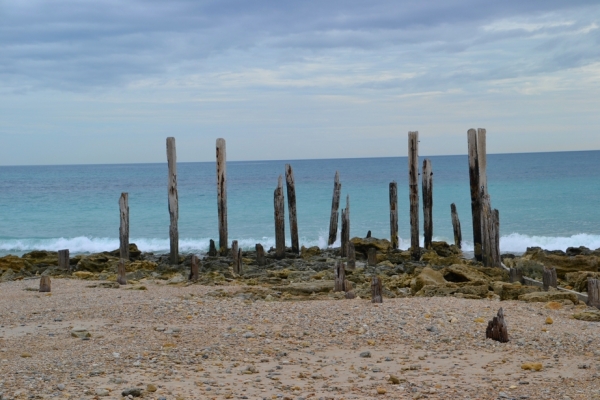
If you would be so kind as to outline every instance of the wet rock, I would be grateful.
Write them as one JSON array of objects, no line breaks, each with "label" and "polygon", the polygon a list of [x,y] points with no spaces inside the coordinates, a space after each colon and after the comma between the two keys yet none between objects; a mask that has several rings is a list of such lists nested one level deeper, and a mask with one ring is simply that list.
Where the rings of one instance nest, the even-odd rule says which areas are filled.
[{"label": "wet rock", "polygon": [[386,239],[368,238],[360,238],[356,237],[351,239],[356,251],[367,255],[369,249],[373,248],[381,252],[389,252],[392,248],[390,241]]},{"label": "wet rock", "polygon": [[82,257],[80,261],[77,264],[75,268],[76,271],[85,271],[97,273],[105,270],[116,271],[117,266],[119,261],[119,258],[103,253],[97,253]]},{"label": "wet rock", "polygon": [[567,273],[573,272],[584,271],[598,272],[598,257],[594,255],[580,255],[570,256],[563,252],[559,251],[546,251],[536,247],[537,248],[528,248],[527,251],[523,256],[523,258],[538,262],[544,265],[554,267],[556,270],[558,278],[564,279]]},{"label": "wet rock", "polygon": [[141,394],[141,389],[137,388],[129,388],[124,390],[123,390],[121,394],[124,397],[130,396],[135,397],[141,397],[142,393]]},{"label": "wet rock", "polygon": [[313,293],[326,293],[332,290],[334,286],[334,282],[331,280],[317,280],[317,281],[293,283],[289,285],[285,286],[277,286],[273,287],[273,290],[294,295],[309,295]]},{"label": "wet rock", "polygon": [[573,317],[574,318],[578,320],[593,322],[600,322],[600,310],[590,310],[574,314]]},{"label": "wet rock", "polygon": [[8,255],[0,258],[0,273],[4,272],[10,269],[14,272],[18,272],[24,269],[32,270],[32,264],[28,261],[17,256],[12,255]]},{"label": "wet rock", "polygon": [[548,292],[535,292],[522,295],[518,297],[519,300],[527,302],[545,302],[561,300],[570,300],[577,304],[578,300],[576,295],[572,293],[557,291],[550,291]]},{"label": "wet rock", "polygon": [[433,285],[444,285],[447,283],[442,274],[438,271],[436,271],[429,267],[425,267],[419,275],[415,279],[413,283],[411,283],[411,289],[413,293],[419,292],[424,286]]}]

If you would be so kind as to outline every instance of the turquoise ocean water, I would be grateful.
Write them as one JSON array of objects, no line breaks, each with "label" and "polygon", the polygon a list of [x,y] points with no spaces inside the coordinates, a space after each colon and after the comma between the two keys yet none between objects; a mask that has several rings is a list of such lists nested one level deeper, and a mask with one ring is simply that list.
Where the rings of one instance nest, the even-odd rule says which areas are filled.
[{"label": "turquoise ocean water", "polygon": [[[167,200],[167,163],[150,164],[39,166],[0,166],[0,254],[21,254],[36,249],[56,250],[67,248],[74,254],[118,249],[119,212],[118,203],[121,191],[129,193],[131,239],[144,251],[167,252],[169,219]],[[559,249],[582,245],[595,249],[600,247],[600,151],[488,155],[488,181],[493,207],[499,209],[501,218],[501,250],[505,252],[523,252],[529,246]],[[409,232],[407,157],[389,158],[306,160],[288,161],[295,168],[299,229],[301,245],[326,247],[334,173],[339,170],[342,186],[342,208],[347,194],[351,196],[351,236],[364,236],[370,229],[375,237],[389,238],[388,184],[392,181],[398,181],[399,217],[401,248],[407,248]],[[284,174],[285,161],[228,162],[229,239],[238,240],[244,248],[253,248],[258,241],[267,247],[274,245],[273,194],[279,174]],[[215,162],[201,163],[178,163],[178,187],[180,206],[179,230],[181,251],[202,253],[208,249],[209,238],[218,241]],[[453,241],[449,204],[456,203],[463,228],[464,249],[472,249],[469,181],[467,155],[430,157],[434,173],[434,238]],[[286,231],[289,224],[286,208]]]}]

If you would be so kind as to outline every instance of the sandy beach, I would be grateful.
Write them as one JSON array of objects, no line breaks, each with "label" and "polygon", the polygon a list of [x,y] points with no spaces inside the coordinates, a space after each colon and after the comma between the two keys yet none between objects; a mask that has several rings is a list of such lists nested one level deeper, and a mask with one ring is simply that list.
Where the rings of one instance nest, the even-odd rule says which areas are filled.
[{"label": "sandy beach", "polygon": [[[525,303],[516,301],[472,300],[451,297],[385,299],[382,305],[374,305],[368,300],[256,301],[240,286],[165,285],[163,281],[146,280],[119,288],[94,287],[98,282],[54,278],[50,294],[36,292],[40,281],[33,279],[0,284],[0,391],[2,399],[41,398],[91,399],[96,398],[123,398],[123,392],[149,399],[496,399],[600,399],[600,354],[598,332],[600,323],[574,320],[571,314],[587,306],[568,304]],[[510,342],[503,344],[485,339],[485,327],[501,306],[509,328]],[[526,363],[541,371],[523,370]],[[143,285],[147,290],[127,290]]]}]

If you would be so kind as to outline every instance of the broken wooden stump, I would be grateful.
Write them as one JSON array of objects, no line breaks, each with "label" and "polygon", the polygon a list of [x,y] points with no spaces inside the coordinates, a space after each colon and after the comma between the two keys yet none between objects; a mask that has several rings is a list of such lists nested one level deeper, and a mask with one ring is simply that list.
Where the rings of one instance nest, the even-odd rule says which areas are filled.
[{"label": "broken wooden stump", "polygon": [[39,292],[51,292],[51,280],[49,276],[42,276],[40,280],[40,283]]},{"label": "broken wooden stump", "polygon": [[373,266],[377,265],[377,250],[374,248],[370,248],[368,251],[367,256],[368,260],[367,261],[367,265],[369,266]]},{"label": "broken wooden stump", "polygon": [[548,291],[550,287],[557,289],[556,288],[558,287],[556,270],[553,266],[552,268],[544,267],[543,274],[543,289],[544,291]]},{"label": "broken wooden stump", "polygon": [[283,189],[282,176],[280,175],[278,179],[278,185],[274,192],[274,208],[275,230],[276,253],[275,255],[277,259],[283,259],[285,256],[285,209]]},{"label": "broken wooden stump", "polygon": [[507,326],[504,320],[503,310],[501,307],[498,312],[496,317],[493,318],[493,320],[489,321],[486,331],[486,337],[499,342],[504,343],[508,342],[509,338],[507,330]]},{"label": "broken wooden stump", "polygon": [[381,279],[377,276],[376,276],[372,278],[371,288],[372,292],[372,303],[382,303],[382,284]]},{"label": "broken wooden stump", "polygon": [[63,250],[59,250],[58,253],[58,265],[60,269],[66,270],[70,270],[70,257],[68,248]]},{"label": "broken wooden stump", "polygon": [[431,249],[433,236],[433,175],[431,162],[428,158],[423,161],[422,178],[423,213],[424,217],[424,246],[427,250]]},{"label": "broken wooden stump", "polygon": [[454,238],[455,245],[460,249],[462,248],[462,232],[461,228],[460,221],[457,211],[456,206],[453,202],[451,205],[451,215],[453,228]]},{"label": "broken wooden stump", "polygon": [[346,279],[344,284],[345,288],[345,298],[348,299],[352,299],[356,298],[356,296],[353,290],[353,285],[351,281],[347,280]]},{"label": "broken wooden stump", "polygon": [[600,309],[600,280],[598,279],[588,278],[588,300],[587,305],[591,307],[595,307]]},{"label": "broken wooden stump", "polygon": [[216,248],[215,243],[213,239],[210,239],[209,249],[208,254],[208,256],[215,257],[218,255],[218,252]]},{"label": "broken wooden stump", "polygon": [[233,270],[234,274],[242,276],[242,262],[241,249],[239,249],[238,241],[234,240],[232,243],[231,249],[233,262]]},{"label": "broken wooden stump", "polygon": [[345,276],[345,267],[343,263],[339,261],[338,261],[334,269],[334,292],[344,292],[346,291],[345,284],[346,279]]},{"label": "broken wooden stump", "polygon": [[355,247],[353,242],[349,241],[348,245],[347,260],[347,269],[351,271],[355,269],[356,265],[356,256]]},{"label": "broken wooden stump", "polygon": [[347,195],[346,204],[346,208],[342,210],[341,214],[342,218],[341,239],[341,247],[340,252],[341,257],[347,257],[348,248],[348,244],[350,241],[350,212],[349,195]]},{"label": "broken wooden stump", "polygon": [[336,171],[334,181],[334,185],[332,199],[332,206],[331,211],[329,232],[328,243],[328,247],[334,244],[337,238],[338,224],[338,212],[340,200],[341,190],[341,184],[339,180],[339,173],[340,172]]},{"label": "broken wooden stump", "polygon": [[119,200],[120,214],[120,226],[119,230],[120,246],[120,258],[124,259],[129,260],[129,214],[128,197],[128,193],[123,192],[121,195]]},{"label": "broken wooden stump", "polygon": [[510,283],[517,283],[515,282],[523,283],[523,273],[521,268],[510,268],[509,273],[509,279]]},{"label": "broken wooden stump", "polygon": [[266,265],[266,261],[264,249],[262,245],[258,243],[258,244],[255,245],[256,255],[256,259],[258,266],[262,266]]},{"label": "broken wooden stump", "polygon": [[121,285],[125,285],[127,284],[126,275],[125,261],[124,259],[120,259],[117,268],[117,282]]},{"label": "broken wooden stump", "polygon": [[370,229],[367,233],[366,238],[371,238],[372,236],[371,230]]},{"label": "broken wooden stump", "polygon": [[199,278],[199,261],[198,257],[194,254],[191,258],[191,266],[189,278],[190,281],[197,281]]},{"label": "broken wooden stump", "polygon": [[419,235],[419,188],[418,177],[419,173],[418,160],[418,132],[409,132],[408,137],[408,159],[409,181],[410,218],[411,234],[411,247],[410,247],[412,259],[416,261],[420,260]]}]

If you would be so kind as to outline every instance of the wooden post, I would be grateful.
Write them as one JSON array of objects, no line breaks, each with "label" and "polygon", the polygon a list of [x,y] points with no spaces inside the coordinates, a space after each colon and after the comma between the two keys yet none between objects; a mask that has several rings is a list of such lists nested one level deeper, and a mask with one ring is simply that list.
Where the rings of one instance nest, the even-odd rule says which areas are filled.
[{"label": "wooden post", "polygon": [[419,172],[418,165],[418,132],[409,132],[408,137],[408,158],[409,180],[410,215],[411,233],[411,254],[413,260],[420,260],[419,235],[419,202],[418,179]]},{"label": "wooden post", "polygon": [[460,249],[462,245],[462,234],[460,222],[456,207],[456,206],[453,202],[451,205],[451,213],[453,228],[455,245]]},{"label": "wooden post", "polygon": [[552,268],[544,267],[543,274],[543,289],[544,291],[548,291],[550,287],[552,287],[556,289],[558,287],[556,270],[553,266]]},{"label": "wooden post", "polygon": [[334,269],[334,292],[345,292],[345,282],[346,278],[345,277],[345,267],[343,263],[339,261],[338,261]]},{"label": "wooden post", "polygon": [[482,260],[485,267],[501,267],[501,261],[499,252],[497,252],[496,239],[497,234],[496,231],[495,214],[493,210],[491,209],[490,198],[484,191],[481,201],[482,244]]},{"label": "wooden post", "polygon": [[595,307],[600,309],[600,280],[598,279],[588,278],[588,300],[587,305],[591,307]]},{"label": "wooden post", "polygon": [[431,250],[433,234],[433,216],[432,212],[433,206],[433,175],[431,162],[428,158],[423,161],[422,183],[423,203],[424,225],[424,247]]},{"label": "wooden post", "polygon": [[51,280],[49,276],[42,276],[40,280],[40,285],[39,292],[51,292]]},{"label": "wooden post", "polygon": [[479,175],[478,147],[477,144],[477,132],[473,129],[468,129],[468,149],[469,167],[470,185],[471,201],[473,233],[474,252],[476,260],[482,261],[482,244],[481,205],[481,196],[479,182],[480,182]]},{"label": "wooden post", "polygon": [[477,133],[477,149],[478,159],[479,181],[479,187],[486,193],[488,193],[487,178],[487,158],[486,135],[486,129],[478,128]]},{"label": "wooden post", "polygon": [[337,238],[338,222],[338,212],[340,200],[341,188],[341,184],[339,180],[339,173],[337,170],[334,179],[334,184],[330,222],[328,245],[330,246],[335,243]]},{"label": "wooden post", "polygon": [[120,258],[124,259],[129,260],[129,214],[128,197],[128,193],[123,192],[119,200],[120,212],[120,227],[119,231],[120,243]]},{"label": "wooden post", "polygon": [[293,170],[290,164],[286,164],[285,168],[286,178],[286,182],[288,201],[288,206],[290,226],[290,230],[292,250],[293,253],[298,254],[300,253],[298,227],[297,217],[296,202],[295,183]]},{"label": "wooden post", "polygon": [[389,195],[390,217],[390,236],[391,244],[393,249],[398,249],[399,245],[398,226],[398,211],[397,188],[397,183],[394,181],[389,184]]},{"label": "wooden post", "polygon": [[346,204],[346,208],[342,210],[342,221],[341,244],[341,257],[347,257],[348,251],[348,245],[350,241],[350,212],[349,195],[347,195]]},{"label": "wooden post", "polygon": [[216,248],[215,243],[213,239],[210,239],[209,249],[208,254],[209,256],[213,257],[217,256],[218,253]]},{"label": "wooden post", "polygon": [[218,218],[219,240],[219,250],[222,256],[227,254],[228,238],[227,206],[227,188],[226,165],[226,140],[220,137],[216,142],[216,157],[217,179]]},{"label": "wooden post", "polygon": [[276,258],[281,259],[285,257],[285,220],[284,216],[285,212],[285,208],[283,190],[282,176],[280,174],[278,181],[278,185],[274,192],[274,200],[275,222],[275,230],[276,252]]},{"label": "wooden post", "polygon": [[117,268],[117,282],[121,285],[125,285],[127,284],[126,275],[125,261],[124,259],[120,259]]},{"label": "wooden post", "polygon": [[372,290],[372,303],[382,303],[382,284],[381,279],[377,276],[376,276],[372,278],[371,288]]},{"label": "wooden post", "polygon": [[510,268],[509,273],[509,279],[510,283],[514,283],[518,282],[523,283],[523,276],[522,269],[520,268]]},{"label": "wooden post", "polygon": [[233,261],[233,272],[236,274],[241,276],[243,272],[242,263],[242,253],[240,248],[239,250],[238,242],[237,240],[233,240],[231,248]]},{"label": "wooden post", "polygon": [[356,296],[353,290],[353,286],[352,282],[346,279],[344,284],[345,290],[345,298],[348,299],[352,299],[356,298]]},{"label": "wooden post", "polygon": [[351,271],[355,270],[356,264],[356,258],[355,247],[353,243],[354,242],[349,241],[348,245],[347,264],[347,269]]},{"label": "wooden post", "polygon": [[499,342],[504,343],[509,341],[507,330],[507,326],[504,320],[503,310],[501,307],[498,312],[496,317],[492,320],[488,322],[488,326],[486,330],[486,337]]},{"label": "wooden post", "polygon": [[499,210],[495,209],[493,211],[493,215],[494,233],[495,235],[493,239],[494,251],[495,256],[496,254],[498,265],[501,266],[501,262],[500,241],[500,219]]},{"label": "wooden post", "polygon": [[377,265],[377,258],[376,253],[377,255],[377,250],[374,248],[369,248],[367,253],[368,263],[367,261],[368,266],[373,266]]},{"label": "wooden post", "polygon": [[370,229],[367,233],[366,238],[371,238],[372,236],[371,230]]},{"label": "wooden post", "polygon": [[177,181],[176,158],[176,154],[175,137],[168,137],[166,142],[167,146],[168,174],[168,206],[170,217],[170,227],[169,231],[170,243],[170,261],[173,266],[179,263],[178,244],[179,240],[178,229],[178,202]]},{"label": "wooden post", "polygon": [[257,244],[255,245],[256,253],[256,259],[257,263],[259,266],[263,266],[266,265],[266,262],[264,249],[262,245],[261,244]]},{"label": "wooden post", "polygon": [[198,256],[194,254],[191,258],[191,266],[189,278],[190,281],[197,281],[199,278],[199,261]]},{"label": "wooden post", "polygon": [[64,270],[70,270],[70,257],[68,248],[63,250],[59,250],[58,253],[58,267]]}]

